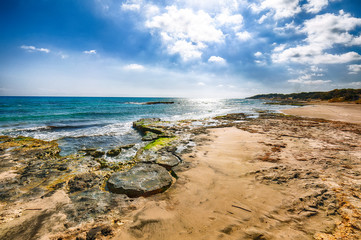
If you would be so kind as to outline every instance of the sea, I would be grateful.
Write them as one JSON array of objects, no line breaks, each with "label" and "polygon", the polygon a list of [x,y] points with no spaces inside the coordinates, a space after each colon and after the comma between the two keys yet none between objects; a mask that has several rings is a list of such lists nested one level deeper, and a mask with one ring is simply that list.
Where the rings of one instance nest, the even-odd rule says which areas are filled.
[{"label": "sea", "polygon": [[[61,150],[61,155],[73,154],[82,149],[91,148],[106,150],[124,144],[141,142],[141,135],[132,128],[132,122],[142,118],[161,118],[162,120],[173,121],[189,119],[209,119],[216,116],[231,113],[244,113],[256,118],[259,110],[277,111],[286,107],[277,105],[266,105],[264,100],[238,99],[196,99],[174,98],[134,98],[112,97],[0,97],[0,135],[17,136],[27,136],[49,141],[56,140]],[[144,105],[148,102],[175,102],[173,104]]]}]

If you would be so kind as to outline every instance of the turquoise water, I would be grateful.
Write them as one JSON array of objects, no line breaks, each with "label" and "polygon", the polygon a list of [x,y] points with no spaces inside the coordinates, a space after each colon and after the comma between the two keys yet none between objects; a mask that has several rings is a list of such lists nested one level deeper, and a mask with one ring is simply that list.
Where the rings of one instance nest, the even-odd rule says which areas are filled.
[{"label": "turquoise water", "polygon": [[[277,110],[285,106],[266,105],[260,100],[232,99],[205,99],[139,98],[65,97],[0,97],[0,134],[14,136],[28,136],[46,140],[57,140],[64,154],[73,153],[79,149],[92,147],[101,148],[109,148],[122,144],[139,142],[141,137],[132,127],[132,122],[141,118],[158,117],[164,120],[202,119],[233,112],[242,112],[256,116],[256,110]],[[173,101],[175,104],[142,105],[141,104],[150,101]]]}]

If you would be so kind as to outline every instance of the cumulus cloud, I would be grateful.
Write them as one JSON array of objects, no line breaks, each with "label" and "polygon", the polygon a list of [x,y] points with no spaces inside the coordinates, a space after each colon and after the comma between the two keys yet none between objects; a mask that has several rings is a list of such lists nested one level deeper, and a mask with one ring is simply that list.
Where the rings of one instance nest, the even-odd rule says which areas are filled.
[{"label": "cumulus cloud", "polygon": [[258,53],[257,51],[254,55],[255,57],[259,57],[263,55],[262,53],[258,51]]},{"label": "cumulus cloud", "polygon": [[307,11],[305,12],[313,13],[317,13],[319,12],[327,6],[329,2],[328,0],[307,0],[308,3],[304,5],[303,4],[303,8]]},{"label": "cumulus cloud", "polygon": [[49,49],[45,48],[38,48],[34,46],[23,45],[19,47],[21,48],[28,51],[29,52],[42,52],[49,53],[50,51]]},{"label": "cumulus cloud", "polygon": [[142,65],[138,64],[130,64],[123,67],[125,70],[137,71],[141,71],[145,69],[146,68]]},{"label": "cumulus cloud", "polygon": [[240,32],[236,33],[236,37],[237,36],[239,40],[244,41],[250,40],[252,37],[250,33],[246,31],[242,31],[244,32]]},{"label": "cumulus cloud", "polygon": [[254,3],[250,5],[251,8],[254,12],[259,13],[266,10],[271,11],[267,14],[263,15],[259,21],[259,23],[261,23],[267,18],[270,16],[277,20],[279,19],[291,17],[301,12],[301,8],[299,5],[300,0],[263,0],[258,4]]},{"label": "cumulus cloud", "polygon": [[166,8],[166,13],[152,17],[150,20],[146,21],[146,27],[157,31],[160,35],[169,53],[174,54],[178,53],[185,61],[192,59],[200,58],[202,54],[201,50],[207,47],[207,44],[224,42],[224,35],[221,30],[217,29],[215,20],[207,13],[201,10],[196,12],[190,9],[179,9],[175,6],[170,6]]},{"label": "cumulus cloud", "polygon": [[288,48],[282,51],[276,52],[272,55],[272,60],[275,62],[281,62],[292,61],[301,63],[318,64],[323,63],[328,64],[341,63],[345,63],[361,59],[361,56],[357,53],[353,51],[339,54],[331,54],[326,52],[326,50],[331,49],[336,45],[342,45],[346,46],[359,45],[358,40],[359,36],[355,36],[351,34],[352,30],[361,25],[361,18],[355,18],[348,14],[340,11],[339,15],[329,13],[321,15],[318,15],[312,19],[305,21],[300,31],[308,36],[304,41],[308,44],[302,45],[298,45],[294,47]]},{"label": "cumulus cloud", "polygon": [[213,63],[222,64],[226,64],[226,60],[224,58],[217,56],[211,56],[208,60],[208,62]]},{"label": "cumulus cloud", "polygon": [[96,50],[85,50],[87,51],[83,51],[83,53],[88,54],[92,55],[90,54],[96,54],[97,53]]},{"label": "cumulus cloud", "polygon": [[348,65],[349,74],[358,74],[361,70],[361,65],[354,64],[352,65]]},{"label": "cumulus cloud", "polygon": [[234,31],[236,32],[241,29],[243,22],[243,16],[239,14],[232,14],[228,11],[224,11],[217,15],[216,14],[215,20],[218,25],[230,28]]}]

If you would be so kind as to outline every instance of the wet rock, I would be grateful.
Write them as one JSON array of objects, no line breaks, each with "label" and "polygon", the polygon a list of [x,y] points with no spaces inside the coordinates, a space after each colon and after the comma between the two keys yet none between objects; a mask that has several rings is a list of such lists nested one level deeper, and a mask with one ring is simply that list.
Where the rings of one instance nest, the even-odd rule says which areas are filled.
[{"label": "wet rock", "polygon": [[133,127],[144,134],[148,131],[156,134],[160,134],[164,133],[164,130],[160,128],[154,126],[156,122],[162,121],[158,118],[148,118],[146,119],[141,119],[134,122],[133,123]]},{"label": "wet rock", "polygon": [[242,120],[246,119],[246,115],[243,113],[236,113],[232,114],[228,114],[223,116],[218,116],[213,119],[220,120],[227,120],[229,121]]},{"label": "wet rock", "polygon": [[81,152],[86,154],[84,155],[89,155],[97,150],[96,148],[89,148],[87,149],[83,149],[78,152]]},{"label": "wet rock", "polygon": [[121,149],[114,149],[110,150],[105,154],[110,157],[114,157],[119,155],[121,151]]},{"label": "wet rock", "polygon": [[100,176],[99,176],[94,173],[83,173],[85,174],[80,174],[76,176],[68,182],[69,192],[71,193],[79,191],[83,191],[85,190],[93,187],[100,184],[101,178]]},{"label": "wet rock", "polygon": [[114,193],[125,194],[130,197],[147,196],[163,192],[171,186],[172,182],[172,178],[168,171],[164,168],[158,165],[154,164],[138,164],[129,170],[124,172],[118,172],[113,174],[109,179],[107,185],[110,191]]},{"label": "wet rock", "polygon": [[105,153],[106,152],[100,151],[93,151],[95,152],[91,152],[90,155],[95,158],[99,158],[103,156]]},{"label": "wet rock", "polygon": [[172,104],[176,103],[172,101],[168,102],[160,101],[155,101],[153,102],[146,102],[142,104],[145,105],[150,105],[165,104]]},{"label": "wet rock", "polygon": [[152,141],[160,137],[159,136],[159,135],[149,131],[147,131],[146,133],[145,131],[145,136],[143,136],[142,140],[145,141]]},{"label": "wet rock", "polygon": [[135,146],[135,145],[133,142],[132,144],[128,144],[120,146],[119,149],[129,149]]}]

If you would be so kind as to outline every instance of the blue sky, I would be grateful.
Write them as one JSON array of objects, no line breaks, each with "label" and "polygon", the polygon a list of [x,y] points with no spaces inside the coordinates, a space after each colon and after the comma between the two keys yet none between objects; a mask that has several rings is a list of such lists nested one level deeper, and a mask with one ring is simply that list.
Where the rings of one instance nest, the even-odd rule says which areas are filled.
[{"label": "blue sky", "polygon": [[325,91],[337,88],[361,88],[361,2],[352,0],[258,0],[254,1],[240,0],[171,0],[167,1],[123,0],[2,0],[0,4],[0,95],[41,96],[104,96],[195,97],[245,97],[260,93],[280,92],[284,93],[306,91]]}]

